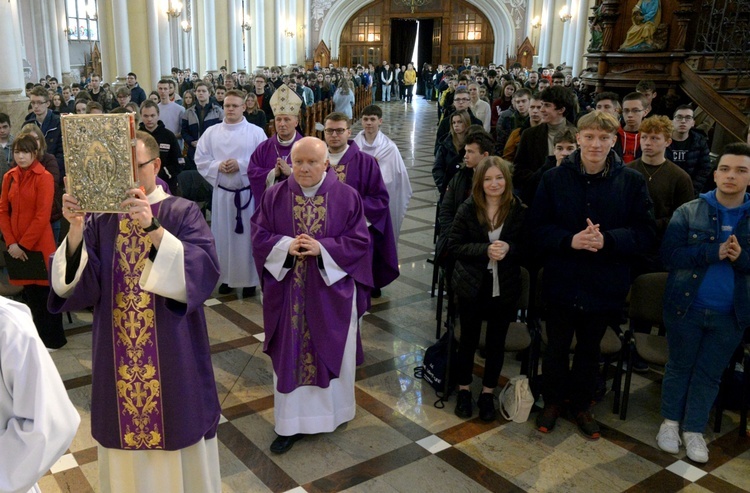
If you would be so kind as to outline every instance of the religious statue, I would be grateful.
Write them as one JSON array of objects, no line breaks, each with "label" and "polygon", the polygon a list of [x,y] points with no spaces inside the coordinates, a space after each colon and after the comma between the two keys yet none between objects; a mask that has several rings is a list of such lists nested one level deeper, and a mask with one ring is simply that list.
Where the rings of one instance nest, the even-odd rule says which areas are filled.
[{"label": "religious statue", "polygon": [[658,31],[663,30],[666,26],[660,29],[661,13],[661,9],[660,0],[639,0],[632,10],[632,18],[633,24],[628,31],[626,39],[620,47],[620,51],[629,51],[634,52],[662,50],[666,44]]},{"label": "religious statue", "polygon": [[602,3],[599,1],[597,6],[593,8],[594,12],[592,17],[589,17],[589,27],[591,36],[590,43],[587,49],[590,52],[596,52],[601,51],[603,39],[602,18],[601,20],[602,8]]}]

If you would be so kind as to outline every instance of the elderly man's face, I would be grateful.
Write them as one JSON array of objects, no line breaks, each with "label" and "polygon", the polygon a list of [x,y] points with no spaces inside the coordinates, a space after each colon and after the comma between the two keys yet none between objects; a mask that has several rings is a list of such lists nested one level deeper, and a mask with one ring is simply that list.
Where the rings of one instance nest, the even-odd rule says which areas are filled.
[{"label": "elderly man's face", "polygon": [[328,165],[326,144],[322,141],[312,137],[306,137],[294,144],[291,154],[292,166],[292,170],[295,181],[302,187],[308,188],[318,184],[322,179]]}]

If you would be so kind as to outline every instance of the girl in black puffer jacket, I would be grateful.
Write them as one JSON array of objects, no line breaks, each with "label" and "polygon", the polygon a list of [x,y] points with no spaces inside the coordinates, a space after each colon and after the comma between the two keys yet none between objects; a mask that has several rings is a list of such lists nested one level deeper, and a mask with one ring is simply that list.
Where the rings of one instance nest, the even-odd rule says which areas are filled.
[{"label": "girl in black puffer jacket", "polygon": [[471,198],[460,206],[449,234],[448,248],[455,261],[451,284],[458,297],[461,337],[457,362],[457,379],[459,390],[455,412],[459,417],[470,418],[472,414],[472,401],[470,387],[472,380],[474,354],[477,348],[483,319],[488,320],[486,342],[487,352],[482,392],[478,400],[480,419],[491,422],[496,416],[493,393],[498,381],[504,358],[504,343],[509,324],[515,317],[521,288],[519,258],[525,207],[513,193],[511,164],[492,155],[481,162],[474,173]]}]

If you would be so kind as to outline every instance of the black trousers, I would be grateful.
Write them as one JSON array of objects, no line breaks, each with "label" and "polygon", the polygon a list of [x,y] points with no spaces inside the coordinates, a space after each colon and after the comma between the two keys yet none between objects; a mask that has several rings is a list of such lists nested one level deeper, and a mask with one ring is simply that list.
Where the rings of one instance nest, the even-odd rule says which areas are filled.
[{"label": "black trousers", "polygon": [[483,319],[487,319],[487,326],[485,343],[486,357],[484,372],[482,383],[485,387],[494,388],[498,385],[498,381],[504,360],[504,350],[505,340],[510,322],[514,320],[516,315],[516,303],[501,302],[499,298],[492,298],[492,277],[489,273],[483,280],[481,293],[479,298],[464,298],[459,295],[458,308],[460,320],[461,332],[456,368],[457,381],[458,385],[470,385],[473,379],[474,355],[478,347]]},{"label": "black trousers", "polygon": [[47,302],[50,292],[50,286],[32,285],[24,285],[23,298],[32,313],[33,320],[42,341],[47,348],[56,349],[64,346],[67,342],[64,332],[62,314],[51,314],[47,308]]},{"label": "black trousers", "polygon": [[407,103],[411,103],[412,102],[414,85],[406,85],[404,91],[404,99],[405,97]]},{"label": "black trousers", "polygon": [[[543,393],[545,405],[560,404],[566,399],[570,399],[571,408],[575,413],[589,409],[594,395],[597,371],[599,370],[600,343],[608,326],[618,321],[619,313],[585,313],[569,307],[551,306],[547,310],[546,327],[548,343],[543,359]],[[569,362],[569,352],[574,333],[577,340],[572,367]]]}]

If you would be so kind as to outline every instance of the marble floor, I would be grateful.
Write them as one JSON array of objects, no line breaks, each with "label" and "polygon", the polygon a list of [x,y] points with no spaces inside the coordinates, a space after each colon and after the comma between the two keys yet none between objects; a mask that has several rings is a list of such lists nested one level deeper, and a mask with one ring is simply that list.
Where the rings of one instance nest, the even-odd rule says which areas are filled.
[{"label": "marble floor", "polygon": [[[547,436],[535,430],[532,418],[522,425],[500,419],[488,425],[477,418],[465,421],[454,416],[455,397],[442,409],[434,408],[435,393],[426,383],[413,377],[414,368],[421,363],[424,349],[434,342],[436,299],[430,297],[432,241],[436,196],[430,172],[437,114],[434,105],[417,96],[411,106],[398,102],[383,103],[385,119],[384,131],[399,144],[415,191],[400,236],[401,275],[375,303],[361,326],[366,359],[356,374],[357,417],[333,433],[308,437],[283,456],[272,455],[268,448],[274,437],[273,424],[272,372],[269,358],[262,353],[263,329],[262,310],[257,298],[241,299],[234,295],[215,297],[205,303],[217,389],[224,412],[218,432],[223,492],[313,492],[336,491],[392,493],[397,492],[621,492],[750,492],[750,438],[738,439],[738,415],[726,412],[720,434],[708,433],[711,462],[700,467],[688,462],[683,453],[673,456],[657,450],[654,439],[660,419],[658,414],[661,374],[658,368],[634,377],[628,419],[624,422],[611,413],[612,393],[593,409],[603,428],[603,439],[591,443],[582,437],[573,423],[562,419],[555,431]],[[68,345],[52,355],[83,421],[67,454],[39,481],[43,492],[98,492],[96,447],[90,433],[91,350],[91,313],[73,313],[73,324],[67,324]],[[503,381],[519,373],[519,364],[509,355],[503,370]],[[481,375],[483,361],[477,356],[476,375]],[[475,395],[481,383],[475,378]]]}]

